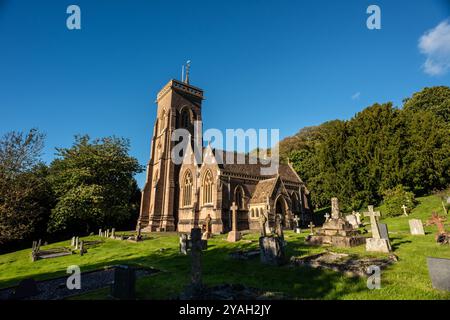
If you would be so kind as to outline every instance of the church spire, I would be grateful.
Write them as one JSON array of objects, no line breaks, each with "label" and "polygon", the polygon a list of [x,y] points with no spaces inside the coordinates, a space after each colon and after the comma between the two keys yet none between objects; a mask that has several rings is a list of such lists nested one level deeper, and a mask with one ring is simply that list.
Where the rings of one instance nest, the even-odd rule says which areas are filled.
[{"label": "church spire", "polygon": [[[189,84],[190,67],[191,61],[189,60],[187,61],[185,67],[183,64],[183,70],[185,70],[185,76],[183,73],[182,78],[182,82],[186,83],[184,84]],[[184,76],[184,80],[183,78]]]}]

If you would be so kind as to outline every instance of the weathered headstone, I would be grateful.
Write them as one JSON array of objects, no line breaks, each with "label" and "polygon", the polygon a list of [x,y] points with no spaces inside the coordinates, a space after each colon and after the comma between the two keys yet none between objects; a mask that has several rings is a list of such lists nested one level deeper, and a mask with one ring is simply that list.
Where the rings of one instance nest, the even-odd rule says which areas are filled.
[{"label": "weathered headstone", "polygon": [[332,219],[339,219],[341,216],[339,205],[339,203],[338,198],[334,197],[331,200],[331,204],[332,210],[331,215]]},{"label": "weathered headstone", "polygon": [[284,242],[284,236],[282,222],[283,218],[281,214],[276,214],[275,219],[275,232],[276,236],[280,237]]},{"label": "weathered headstone", "polygon": [[262,213],[259,218],[260,236],[265,237],[267,235],[266,228],[267,219],[264,213]]},{"label": "weathered headstone", "polygon": [[228,234],[227,241],[232,242],[236,242],[240,240],[241,239],[241,235],[239,231],[238,230],[238,221],[237,211],[238,207],[236,206],[235,202],[233,202],[231,208],[230,208],[232,212],[232,232],[231,230]]},{"label": "weathered headstone", "polygon": [[109,229],[107,229],[106,232],[106,238],[109,238]]},{"label": "weathered headstone", "polygon": [[188,247],[189,243],[188,236],[187,234],[181,234],[179,237],[179,252],[182,254],[187,255],[188,253]]},{"label": "weathered headstone", "polygon": [[278,237],[260,237],[259,241],[260,251],[260,258],[262,263],[272,265],[282,265],[285,261],[285,257],[283,240]]},{"label": "weathered headstone", "polygon": [[191,245],[190,243],[191,251],[191,282],[188,287],[189,295],[192,297],[197,297],[201,295],[202,290],[203,286],[202,281],[202,249],[201,228],[192,228],[191,231]]},{"label": "weathered headstone", "polygon": [[347,215],[345,218],[347,222],[348,221],[351,224],[354,229],[358,229],[359,227],[358,221],[357,220],[356,215],[352,214],[351,215]]},{"label": "weathered headstone", "polygon": [[330,219],[330,215],[331,214],[327,213],[323,216],[325,217],[325,222],[328,222]]},{"label": "weathered headstone", "polygon": [[387,224],[382,223],[378,223],[380,232],[380,237],[389,241],[389,233],[388,229]]},{"label": "weathered headstone", "polygon": [[450,259],[438,258],[434,258],[428,257],[427,260],[429,275],[431,279],[433,287],[436,289],[450,291]]},{"label": "weathered headstone", "polygon": [[202,236],[202,239],[206,240],[210,238],[212,233],[212,220],[210,215],[209,213],[205,219],[205,231]]},{"label": "weathered headstone", "polygon": [[384,239],[381,235],[380,228],[377,218],[381,216],[379,211],[375,212],[373,209],[373,206],[369,205],[368,208],[369,211],[364,213],[364,216],[369,217],[370,219],[372,234],[372,238],[366,238],[366,250],[370,252],[382,252],[389,253],[391,250],[391,246],[388,238],[388,234],[386,237],[387,227],[383,229],[384,235]]},{"label": "weathered headstone", "polygon": [[74,247],[75,245],[75,237],[72,237],[71,242],[71,247]]},{"label": "weathered headstone", "polygon": [[135,281],[136,277],[134,268],[126,265],[122,265],[116,267],[114,271],[114,281],[111,288],[111,294],[114,298],[118,299],[127,300],[131,300],[135,298]]},{"label": "weathered headstone", "polygon": [[80,250],[80,255],[83,256],[85,252],[84,243],[84,242],[82,239],[80,242],[80,248],[79,252]]},{"label": "weathered headstone", "polygon": [[102,229],[99,229],[99,236],[102,237]]},{"label": "weathered headstone", "polygon": [[76,237],[75,240],[75,250],[78,250],[79,246],[79,237]]},{"label": "weathered headstone", "polygon": [[413,219],[409,220],[410,231],[412,235],[425,235],[425,234],[422,221],[419,219]]},{"label": "weathered headstone", "polygon": [[115,228],[112,228],[111,233],[111,238],[113,238],[114,240],[115,236]]}]

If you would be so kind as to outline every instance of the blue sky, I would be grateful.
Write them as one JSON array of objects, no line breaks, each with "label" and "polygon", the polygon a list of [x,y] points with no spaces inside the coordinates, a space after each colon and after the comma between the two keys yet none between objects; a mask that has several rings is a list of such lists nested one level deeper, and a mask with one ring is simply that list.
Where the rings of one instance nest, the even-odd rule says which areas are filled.
[{"label": "blue sky", "polygon": [[[397,106],[406,97],[426,86],[450,85],[449,68],[433,74],[423,67],[427,60],[440,59],[449,63],[448,28],[435,29],[450,17],[450,2],[443,0],[400,0],[290,1],[282,0],[176,1],[150,0],[142,1],[120,0],[22,1],[0,0],[0,133],[37,127],[47,135],[44,159],[47,163],[53,159],[55,147],[69,147],[75,134],[88,134],[92,137],[115,135],[131,139],[131,154],[144,164],[148,161],[152,128],[156,110],[154,102],[157,93],[170,78],[180,78],[182,64],[188,59],[192,60],[191,83],[204,89],[206,97],[203,107],[204,128],[279,128],[281,137],[292,135],[305,126],[316,125],[331,119],[347,119],[374,102],[393,101]],[[369,30],[366,26],[366,9],[371,3],[381,7],[382,30]],[[81,7],[81,30],[67,30],[66,25],[66,9],[71,3]],[[420,38],[428,32],[429,36],[419,45]],[[137,176],[141,186],[144,178],[144,174]]]}]

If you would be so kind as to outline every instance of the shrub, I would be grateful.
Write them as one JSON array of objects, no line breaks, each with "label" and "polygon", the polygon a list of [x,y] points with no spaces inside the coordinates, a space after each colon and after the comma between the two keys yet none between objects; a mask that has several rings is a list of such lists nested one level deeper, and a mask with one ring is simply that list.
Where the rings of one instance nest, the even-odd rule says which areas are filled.
[{"label": "shrub", "polygon": [[414,193],[407,191],[402,185],[398,185],[394,188],[383,191],[383,199],[385,207],[385,212],[383,213],[387,216],[399,216],[403,214],[402,206],[405,205],[407,206],[407,212],[409,212],[413,209],[416,204]]}]

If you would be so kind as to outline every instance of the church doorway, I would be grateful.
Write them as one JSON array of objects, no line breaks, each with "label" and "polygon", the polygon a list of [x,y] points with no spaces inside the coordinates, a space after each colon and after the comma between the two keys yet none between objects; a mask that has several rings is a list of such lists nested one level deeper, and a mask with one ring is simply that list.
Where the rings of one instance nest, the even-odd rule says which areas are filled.
[{"label": "church doorway", "polygon": [[286,223],[287,215],[286,217],[287,211],[287,205],[286,201],[282,195],[281,195],[276,199],[275,206],[275,214],[281,214],[281,215],[283,218],[282,223],[283,227],[286,227]]}]

